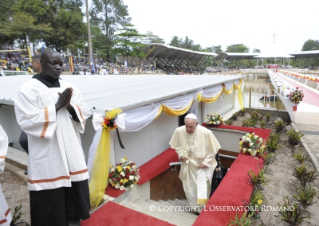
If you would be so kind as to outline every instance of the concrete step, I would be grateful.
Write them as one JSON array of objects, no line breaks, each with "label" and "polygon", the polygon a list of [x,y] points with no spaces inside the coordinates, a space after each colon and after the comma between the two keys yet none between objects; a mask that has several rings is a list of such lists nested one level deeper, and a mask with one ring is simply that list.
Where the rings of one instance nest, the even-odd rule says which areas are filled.
[{"label": "concrete step", "polygon": [[[172,224],[179,225],[187,226],[188,225],[192,225],[195,221],[197,217],[196,215],[188,212],[182,211],[176,211],[179,209],[172,209],[165,211],[165,206],[178,206],[180,205],[175,205],[169,202],[167,202],[160,200],[159,202],[152,200],[148,200],[144,201],[138,200],[133,203],[134,202],[126,202],[124,201],[120,203],[122,205],[126,207],[145,214],[168,222]],[[149,207],[153,206],[154,210]]]}]

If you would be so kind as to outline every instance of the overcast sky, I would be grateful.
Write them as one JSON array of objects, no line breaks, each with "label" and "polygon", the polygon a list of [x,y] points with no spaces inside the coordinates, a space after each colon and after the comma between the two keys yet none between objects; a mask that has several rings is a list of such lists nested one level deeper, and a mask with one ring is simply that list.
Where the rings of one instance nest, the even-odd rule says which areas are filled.
[{"label": "overcast sky", "polygon": [[273,43],[273,34],[276,33],[275,42],[278,47],[287,53],[291,52],[300,51],[305,41],[309,39],[319,40],[319,20],[318,16],[319,4],[319,0],[274,0],[261,1],[255,0],[222,0],[220,1],[208,0],[123,0],[128,7],[129,13],[132,18],[132,23],[141,34],[150,31],[164,39],[167,45],[174,36],[183,37],[187,36],[194,40],[195,44],[199,44],[203,47],[208,47],[214,45],[221,45],[224,51],[228,45],[242,43],[249,47],[251,53],[254,48],[258,48],[262,52],[267,50],[267,47]]}]

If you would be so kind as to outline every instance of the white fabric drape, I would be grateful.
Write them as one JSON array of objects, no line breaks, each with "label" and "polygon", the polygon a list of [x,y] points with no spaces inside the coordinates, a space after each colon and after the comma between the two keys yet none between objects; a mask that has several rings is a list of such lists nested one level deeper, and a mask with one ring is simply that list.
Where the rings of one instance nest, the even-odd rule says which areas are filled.
[{"label": "white fabric drape", "polygon": [[161,102],[162,104],[163,105],[169,108],[176,110],[184,109],[188,106],[189,106],[192,101],[194,97],[195,93],[191,93],[186,95],[180,96],[179,96],[166,100],[165,100]]},{"label": "white fabric drape", "polygon": [[226,82],[225,84],[225,88],[228,92],[229,91],[231,90],[233,86],[233,82]]},{"label": "white fabric drape", "polygon": [[222,91],[223,87],[222,85],[218,85],[220,86],[215,86],[210,88],[204,89],[201,95],[203,96],[201,97],[207,99],[217,96]]}]

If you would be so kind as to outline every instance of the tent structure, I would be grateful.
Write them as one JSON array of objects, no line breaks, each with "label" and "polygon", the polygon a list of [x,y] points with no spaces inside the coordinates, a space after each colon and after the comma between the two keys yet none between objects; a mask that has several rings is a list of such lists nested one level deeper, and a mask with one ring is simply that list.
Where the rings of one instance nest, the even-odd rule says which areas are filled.
[{"label": "tent structure", "polygon": [[[275,44],[271,44],[266,50],[261,53],[260,53],[256,56],[253,58],[261,59],[262,63],[263,61],[263,59],[282,59],[284,65],[284,60],[287,59],[294,58],[294,56],[288,54],[283,51],[277,46]],[[290,64],[290,60],[289,59],[288,64]],[[258,64],[258,59],[257,61],[257,66]]]},{"label": "tent structure", "polygon": [[301,58],[319,58],[319,50],[314,50],[310,51],[303,51],[291,53],[289,55],[293,56],[296,58],[294,59]]},{"label": "tent structure", "polygon": [[179,70],[191,72],[203,72],[205,69],[204,62],[210,57],[214,57],[218,54],[207,52],[202,52],[179,48],[172,46],[161,44],[150,44],[143,49],[145,56],[141,59],[134,57],[130,57],[127,59],[127,57],[119,55],[117,57],[117,61],[120,62],[128,61],[128,64],[131,65],[139,66],[144,64],[148,65],[155,64],[157,68],[158,68],[166,72],[172,72],[175,70]]},{"label": "tent structure", "polygon": [[226,60],[232,63],[233,65],[234,60],[238,60],[249,59],[247,60],[255,59],[254,57],[258,55],[258,53],[236,53],[222,52],[214,59],[216,63],[217,63],[220,68],[221,66],[223,61]]}]

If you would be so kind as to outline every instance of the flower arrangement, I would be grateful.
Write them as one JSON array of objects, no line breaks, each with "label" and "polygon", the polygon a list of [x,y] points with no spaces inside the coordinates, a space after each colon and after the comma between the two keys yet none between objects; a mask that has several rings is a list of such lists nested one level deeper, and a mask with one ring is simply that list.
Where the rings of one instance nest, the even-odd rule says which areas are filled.
[{"label": "flower arrangement", "polygon": [[123,157],[125,158],[121,158],[120,163],[117,163],[115,168],[111,163],[110,167],[109,180],[109,184],[116,189],[125,190],[129,187],[133,188],[140,178],[138,169],[136,169],[136,167],[135,163],[131,161],[127,161],[127,157]]},{"label": "flower arrangement", "polygon": [[206,121],[207,125],[212,125],[217,126],[223,124],[223,118],[218,112],[216,115],[215,111],[213,115],[211,112],[208,116],[207,114]]},{"label": "flower arrangement", "polygon": [[291,92],[290,93],[289,99],[293,102],[293,103],[298,104],[303,100],[304,95],[301,89],[300,91],[298,88],[298,86],[295,91]]},{"label": "flower arrangement", "polygon": [[260,137],[254,133],[247,133],[246,135],[240,138],[239,146],[239,150],[243,152],[244,153],[248,153],[252,156],[256,156],[257,152],[258,154],[262,154],[266,148],[264,144],[264,140]]}]

